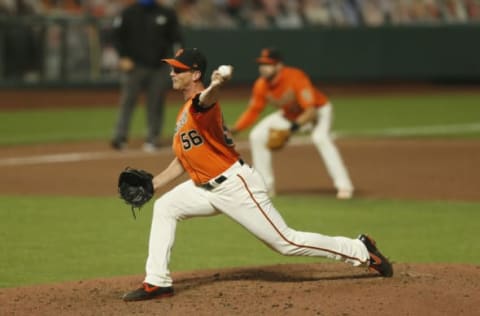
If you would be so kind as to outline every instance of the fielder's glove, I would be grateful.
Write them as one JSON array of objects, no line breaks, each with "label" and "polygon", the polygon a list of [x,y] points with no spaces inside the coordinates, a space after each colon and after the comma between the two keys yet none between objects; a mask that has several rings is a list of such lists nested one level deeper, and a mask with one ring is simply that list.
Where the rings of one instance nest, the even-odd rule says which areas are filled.
[{"label": "fielder's glove", "polygon": [[288,141],[291,135],[291,131],[288,129],[283,129],[283,130],[271,128],[269,132],[269,136],[267,144],[267,148],[271,150],[278,150],[284,147]]},{"label": "fielder's glove", "polygon": [[132,209],[133,217],[136,218],[135,209],[139,209],[153,197],[154,191],[152,179],[153,179],[153,175],[143,170],[135,169],[127,167],[125,170],[120,173],[118,184],[118,190],[121,199],[123,199]]}]

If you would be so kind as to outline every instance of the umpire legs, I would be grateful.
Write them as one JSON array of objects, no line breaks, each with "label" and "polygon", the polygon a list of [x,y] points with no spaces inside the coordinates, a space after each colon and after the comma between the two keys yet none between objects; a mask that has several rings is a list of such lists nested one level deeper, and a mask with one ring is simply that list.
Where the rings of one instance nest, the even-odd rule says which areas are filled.
[{"label": "umpire legs", "polygon": [[147,134],[146,142],[152,145],[156,146],[160,135],[162,131],[164,121],[165,103],[166,94],[170,86],[169,69],[166,64],[158,69],[151,71],[149,80],[148,82],[146,100],[146,117],[148,129]]},{"label": "umpire legs", "polygon": [[130,72],[122,74],[120,107],[116,125],[112,142],[113,147],[120,150],[127,141],[129,129],[133,111],[139,95],[145,75],[145,70],[137,67]]}]

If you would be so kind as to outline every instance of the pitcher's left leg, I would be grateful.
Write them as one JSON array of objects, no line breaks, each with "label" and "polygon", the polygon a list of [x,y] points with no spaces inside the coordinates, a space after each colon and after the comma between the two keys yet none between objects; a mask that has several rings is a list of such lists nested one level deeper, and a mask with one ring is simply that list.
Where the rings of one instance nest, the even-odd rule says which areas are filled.
[{"label": "pitcher's left leg", "polygon": [[270,247],[284,255],[311,256],[325,257],[348,262],[354,265],[359,265],[368,261],[369,257],[368,251],[365,246],[360,240],[343,237],[332,237],[316,233],[296,231],[287,226],[282,217],[273,205],[265,192],[264,184],[260,176],[255,170],[246,166],[234,179],[230,179],[220,186],[218,190],[213,192],[210,200],[217,208],[240,224]]}]

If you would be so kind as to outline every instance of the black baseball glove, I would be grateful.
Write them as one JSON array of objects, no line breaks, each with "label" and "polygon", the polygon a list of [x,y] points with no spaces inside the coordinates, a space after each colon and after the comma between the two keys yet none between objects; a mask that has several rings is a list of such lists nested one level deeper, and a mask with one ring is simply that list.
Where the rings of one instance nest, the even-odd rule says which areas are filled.
[{"label": "black baseball glove", "polygon": [[132,211],[134,218],[136,218],[135,209],[139,209],[153,197],[154,191],[152,179],[153,179],[153,175],[143,170],[128,167],[120,173],[118,184],[118,190],[121,198],[132,207]]}]

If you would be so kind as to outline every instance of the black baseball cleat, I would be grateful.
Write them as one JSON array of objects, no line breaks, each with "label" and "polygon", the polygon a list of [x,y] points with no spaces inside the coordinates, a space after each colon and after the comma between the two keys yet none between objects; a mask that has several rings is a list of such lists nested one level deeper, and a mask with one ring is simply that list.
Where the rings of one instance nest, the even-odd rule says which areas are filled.
[{"label": "black baseball cleat", "polygon": [[376,246],[376,243],[374,239],[362,233],[358,238],[366,247],[368,251],[370,256],[369,263],[369,269],[373,270],[377,272],[381,275],[385,277],[393,277],[393,269],[392,265],[386,257],[380,252]]},{"label": "black baseball cleat", "polygon": [[125,301],[137,301],[162,298],[173,296],[174,292],[173,287],[160,287],[152,285],[147,283],[143,283],[143,286],[133,291],[127,293],[121,298]]},{"label": "black baseball cleat", "polygon": [[113,149],[120,151],[124,149],[125,149],[127,144],[125,139],[113,139],[110,144]]}]

